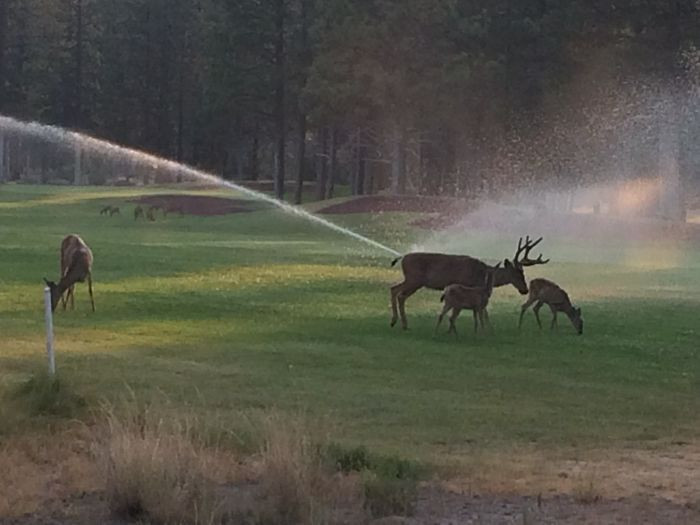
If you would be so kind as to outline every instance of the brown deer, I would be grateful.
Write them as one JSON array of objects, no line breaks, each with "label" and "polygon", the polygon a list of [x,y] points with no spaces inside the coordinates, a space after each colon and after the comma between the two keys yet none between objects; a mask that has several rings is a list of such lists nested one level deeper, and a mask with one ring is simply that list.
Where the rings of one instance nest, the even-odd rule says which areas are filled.
[{"label": "brown deer", "polygon": [[563,289],[553,282],[546,279],[538,278],[530,281],[530,290],[528,300],[522,305],[519,323],[519,328],[521,327],[524,315],[527,309],[534,303],[536,303],[533,309],[538,324],[541,330],[542,326],[539,315],[539,310],[544,304],[548,305],[553,315],[550,329],[554,329],[557,324],[557,313],[562,312],[566,314],[579,335],[583,334],[583,321],[581,309],[572,304],[568,295]]},{"label": "brown deer", "polygon": [[[51,293],[52,311],[56,309],[58,303],[61,298],[64,311],[69,298],[71,302],[71,309],[74,309],[74,286],[76,282],[83,282],[87,279],[93,313],[95,308],[92,286],[91,272],[93,260],[93,254],[85,242],[77,235],[72,234],[65,237],[62,242],[60,255],[61,277],[57,284],[44,278],[45,282],[50,289]],[[64,299],[62,295],[67,291]]]},{"label": "brown deer", "polygon": [[435,329],[436,334],[444,316],[452,308],[452,314],[449,319],[450,325],[448,332],[453,332],[457,338],[457,332],[455,322],[462,309],[472,310],[474,321],[474,332],[477,333],[479,320],[480,321],[482,330],[485,329],[485,317],[487,317],[486,310],[492,293],[494,282],[494,276],[501,263],[499,262],[496,266],[486,271],[486,279],[483,287],[468,287],[458,284],[451,284],[446,287],[440,300],[444,302],[444,307],[438,317]]},{"label": "brown deer", "polygon": [[[396,324],[400,312],[403,330],[407,329],[407,321],[405,311],[405,300],[422,287],[438,290],[442,290],[450,284],[459,284],[472,287],[482,285],[485,281],[486,273],[490,266],[481,260],[468,256],[416,252],[394,259],[392,266],[400,259],[404,278],[402,282],[391,287],[392,327]],[[521,236],[512,262],[505,258],[503,267],[499,267],[494,274],[494,287],[512,284],[523,296],[529,292],[522,267],[548,263],[549,259],[543,260],[541,255],[535,260],[529,259],[529,252],[542,241],[542,237],[533,242],[528,235],[524,244]]]}]

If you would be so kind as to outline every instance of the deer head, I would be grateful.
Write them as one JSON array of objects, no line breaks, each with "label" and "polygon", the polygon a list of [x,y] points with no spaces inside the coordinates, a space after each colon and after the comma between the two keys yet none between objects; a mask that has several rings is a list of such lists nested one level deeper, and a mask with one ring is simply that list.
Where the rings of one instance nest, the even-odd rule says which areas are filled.
[{"label": "deer head", "polygon": [[527,235],[523,245],[523,238],[520,237],[513,261],[505,259],[503,269],[499,280],[501,284],[511,283],[522,295],[528,294],[528,288],[523,269],[526,266],[533,266],[539,264],[546,264],[550,259],[542,260],[542,253],[534,260],[529,258],[530,251],[542,241],[542,237],[532,242]]},{"label": "deer head", "polygon": [[569,317],[578,334],[578,335],[582,335],[583,331],[583,323],[584,325],[581,309],[580,307],[573,306]]},{"label": "deer head", "polygon": [[52,311],[55,311],[63,291],[64,290],[59,290],[59,285],[52,281],[50,281],[45,278],[43,279],[47,286],[50,290],[51,295],[51,299]]}]

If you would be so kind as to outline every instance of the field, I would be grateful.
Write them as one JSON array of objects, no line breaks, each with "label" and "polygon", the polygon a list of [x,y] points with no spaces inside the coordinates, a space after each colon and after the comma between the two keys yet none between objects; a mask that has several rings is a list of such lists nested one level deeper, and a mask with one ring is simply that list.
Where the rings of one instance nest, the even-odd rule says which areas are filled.
[{"label": "field", "polygon": [[[105,399],[118,400],[129,387],[140,398],[164,394],[174,406],[192,404],[235,422],[241,411],[272,409],[330,420],[336,441],[417,460],[459,485],[488,490],[572,491],[571,465],[592,465],[600,491],[620,489],[609,496],[640,492],[648,477],[659,496],[689,500],[698,497],[697,475],[682,468],[697,466],[700,398],[698,311],[700,306],[700,244],[630,241],[543,241],[542,250],[553,262],[528,269],[528,277],[547,276],[563,284],[584,311],[585,333],[580,338],[563,318],[557,332],[539,331],[530,312],[521,333],[516,325],[522,299],[512,287],[496,290],[490,311],[495,334],[473,336],[468,312],[460,318],[460,340],[433,332],[439,292],[422,290],[406,302],[410,331],[391,330],[388,287],[400,279],[400,270],[390,267],[391,255],[264,205],[249,212],[214,216],[170,215],[152,222],[133,220],[130,201],[146,191],[121,188],[61,188],[0,185],[0,387],[8,392],[45,366],[41,277],[57,280],[59,243],[66,233],[79,233],[93,248],[96,313],[90,313],[86,285],[76,286],[76,310],[55,315],[57,363],[61,378],[93,406]],[[516,238],[477,231],[434,237],[409,225],[410,213],[334,215],[328,217],[403,252],[417,242],[492,259],[512,256]],[[52,421],[15,416],[0,420],[0,439],[10,440],[54,428]],[[615,477],[624,464],[640,471],[638,484]],[[119,204],[122,216],[99,216],[101,206]],[[241,198],[229,191],[208,190],[206,194]],[[173,193],[179,190],[159,188],[149,193]]]}]

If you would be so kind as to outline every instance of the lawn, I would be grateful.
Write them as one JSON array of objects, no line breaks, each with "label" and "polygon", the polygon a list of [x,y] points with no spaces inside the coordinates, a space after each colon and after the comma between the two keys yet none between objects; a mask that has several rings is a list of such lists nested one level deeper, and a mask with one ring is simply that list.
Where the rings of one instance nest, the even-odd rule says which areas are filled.
[{"label": "lawn", "polygon": [[[400,279],[400,270],[388,267],[393,256],[267,206],[255,212],[212,217],[172,216],[152,223],[132,220],[128,201],[144,191],[124,188],[70,188],[0,185],[0,386],[8,390],[45,365],[41,277],[58,278],[58,248],[65,233],[79,233],[93,249],[96,313],[91,313],[85,284],[76,286],[76,311],[55,314],[57,365],[62,379],[91,403],[123,396],[127,385],[143,398],[162,392],[176,405],[195,402],[214,413],[235,419],[242,410],[265,408],[302,412],[331,420],[337,438],[345,443],[442,463],[479,448],[495,450],[516,446],[558,447],[644,447],[694,439],[700,427],[697,416],[700,405],[699,363],[700,247],[685,245],[663,248],[661,257],[649,247],[622,243],[594,247],[601,257],[584,263],[576,254],[592,249],[576,242],[542,245],[552,263],[528,270],[528,277],[548,276],[562,283],[583,309],[587,331],[579,338],[563,318],[557,333],[539,332],[531,313],[521,334],[516,328],[521,298],[513,288],[496,290],[491,308],[495,334],[473,337],[468,312],[460,320],[461,340],[432,332],[439,305],[437,291],[420,291],[407,302],[410,330],[389,329],[389,286]],[[404,214],[388,216],[332,216],[333,220],[403,251],[427,236],[404,225]],[[487,258],[510,256],[515,240],[472,231],[449,248]],[[123,215],[110,218],[97,214],[103,205],[120,204]],[[213,193],[237,196],[228,190]]]}]

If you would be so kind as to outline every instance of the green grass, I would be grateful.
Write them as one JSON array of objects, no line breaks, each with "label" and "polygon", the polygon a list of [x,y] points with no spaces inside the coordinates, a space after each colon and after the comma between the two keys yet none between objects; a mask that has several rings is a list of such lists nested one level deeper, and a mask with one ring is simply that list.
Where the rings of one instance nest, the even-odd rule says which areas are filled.
[{"label": "green grass", "polygon": [[[74,391],[88,400],[117,399],[128,385],[144,397],[163,391],[174,403],[201,402],[206,409],[233,417],[238,410],[271,408],[333,418],[338,439],[349,446],[364,445],[379,452],[442,461],[469,453],[474,447],[495,448],[535,444],[542,447],[653,446],[660,443],[693,439],[698,433],[700,272],[698,246],[676,246],[662,257],[634,257],[638,264],[626,265],[620,253],[640,254],[644,247],[608,246],[602,263],[564,263],[569,245],[542,245],[554,262],[528,271],[529,277],[547,276],[563,283],[583,309],[587,331],[581,338],[561,319],[559,333],[539,332],[530,312],[522,334],[515,328],[522,299],[513,288],[497,290],[490,311],[496,334],[473,338],[469,314],[460,319],[461,340],[431,333],[439,307],[437,291],[421,291],[407,302],[410,330],[389,329],[389,285],[400,279],[400,271],[388,267],[392,257],[303,220],[271,209],[219,217],[172,217],[153,223],[133,221],[127,200],[137,195],[137,190],[119,188],[60,188],[0,185],[0,387],[14,389],[45,361],[41,277],[57,278],[58,248],[65,233],[79,233],[93,248],[96,313],[90,313],[86,285],[76,286],[76,311],[55,314],[57,367]],[[406,249],[422,235],[403,225],[405,215],[331,217],[398,249]],[[493,240],[484,233],[471,232],[460,240],[459,251],[492,257],[511,254],[514,239]],[[122,217],[99,217],[100,206],[115,203],[122,206]]]}]

